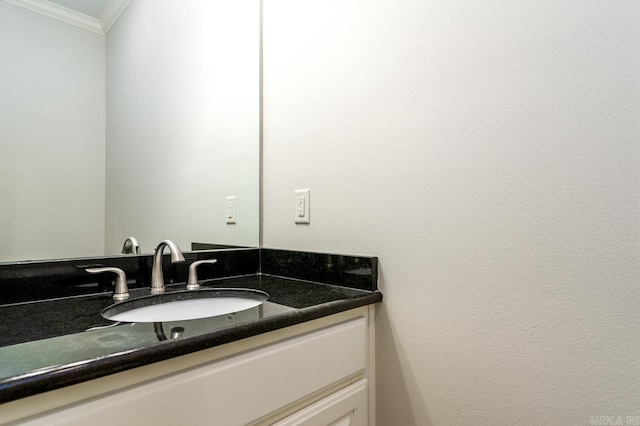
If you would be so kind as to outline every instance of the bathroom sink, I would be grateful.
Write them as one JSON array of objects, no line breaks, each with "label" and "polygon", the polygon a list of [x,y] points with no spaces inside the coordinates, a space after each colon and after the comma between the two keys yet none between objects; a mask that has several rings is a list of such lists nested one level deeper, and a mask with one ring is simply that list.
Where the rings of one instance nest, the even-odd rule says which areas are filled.
[{"label": "bathroom sink", "polygon": [[148,296],[129,300],[112,305],[104,309],[100,314],[105,318],[113,321],[128,322],[156,322],[179,321],[204,318],[238,312],[258,306],[268,299],[269,295],[262,291],[251,289],[218,288],[180,291],[158,295]]}]

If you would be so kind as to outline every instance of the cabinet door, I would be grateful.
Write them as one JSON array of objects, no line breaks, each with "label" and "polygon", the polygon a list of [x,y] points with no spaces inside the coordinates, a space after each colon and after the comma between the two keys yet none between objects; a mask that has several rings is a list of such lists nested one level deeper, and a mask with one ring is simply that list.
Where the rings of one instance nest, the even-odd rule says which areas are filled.
[{"label": "cabinet door", "polygon": [[367,381],[363,379],[341,390],[336,392],[321,400],[276,423],[277,426],[368,426],[368,402]]}]

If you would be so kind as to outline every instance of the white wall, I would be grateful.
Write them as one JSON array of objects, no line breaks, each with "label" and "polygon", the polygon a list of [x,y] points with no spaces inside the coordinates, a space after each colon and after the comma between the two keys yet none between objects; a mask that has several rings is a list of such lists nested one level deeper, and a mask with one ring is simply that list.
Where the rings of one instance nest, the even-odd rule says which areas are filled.
[{"label": "white wall", "polygon": [[[254,246],[258,245],[259,143],[259,9],[257,0],[227,2],[219,1],[159,2],[151,0],[136,0],[131,3],[107,36],[107,94],[106,253],[119,251],[125,238],[133,234],[140,242],[144,252],[150,252],[161,239],[171,238],[184,250],[189,249],[191,242],[200,242]],[[225,219],[226,196],[237,196],[237,225],[227,225]]]},{"label": "white wall", "polygon": [[[460,1],[271,0],[264,2],[264,247],[368,254],[380,256],[381,288],[385,295],[377,322],[377,413],[379,425],[424,425],[589,424],[591,416],[640,415],[640,248],[640,3],[632,0],[606,1]],[[311,187],[311,225],[293,224],[293,190]]]},{"label": "white wall", "polygon": [[2,55],[0,69],[0,262],[30,259],[101,255],[104,249],[105,106],[104,63],[104,37],[0,0],[0,51]]}]

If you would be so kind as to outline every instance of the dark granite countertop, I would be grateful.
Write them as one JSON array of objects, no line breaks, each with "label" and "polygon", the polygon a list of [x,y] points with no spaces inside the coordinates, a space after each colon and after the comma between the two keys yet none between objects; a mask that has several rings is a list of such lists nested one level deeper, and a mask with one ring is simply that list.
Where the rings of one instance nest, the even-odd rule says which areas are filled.
[{"label": "dark granite countertop", "polygon": [[[286,278],[260,273],[213,279],[201,281],[203,287],[226,288],[251,288],[267,292],[270,297],[262,306],[241,312],[207,319],[167,323],[144,324],[114,323],[101,317],[99,311],[113,303],[109,293],[86,294],[46,300],[10,303],[0,307],[0,403],[18,399],[194,352],[381,301],[383,296],[374,288],[369,289],[351,288],[333,284],[322,284],[297,278]],[[133,298],[150,294],[147,288],[135,288],[130,291]],[[167,291],[184,290],[184,284],[167,285]],[[174,330],[183,332],[176,339]]]}]

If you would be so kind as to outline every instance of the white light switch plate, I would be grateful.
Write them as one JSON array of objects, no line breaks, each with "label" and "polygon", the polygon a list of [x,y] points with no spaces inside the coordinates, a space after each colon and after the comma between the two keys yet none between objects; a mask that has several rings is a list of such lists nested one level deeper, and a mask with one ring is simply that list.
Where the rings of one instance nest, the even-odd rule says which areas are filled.
[{"label": "white light switch plate", "polygon": [[236,196],[230,196],[226,197],[226,223],[229,224],[236,224]]},{"label": "white light switch plate", "polygon": [[303,189],[301,190],[295,190],[295,209],[294,216],[296,224],[310,224],[310,189]]}]

